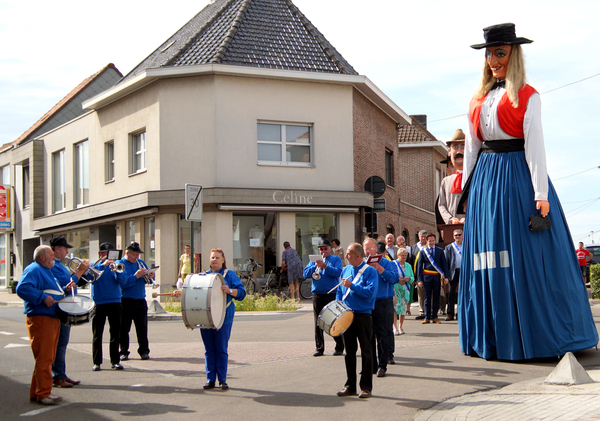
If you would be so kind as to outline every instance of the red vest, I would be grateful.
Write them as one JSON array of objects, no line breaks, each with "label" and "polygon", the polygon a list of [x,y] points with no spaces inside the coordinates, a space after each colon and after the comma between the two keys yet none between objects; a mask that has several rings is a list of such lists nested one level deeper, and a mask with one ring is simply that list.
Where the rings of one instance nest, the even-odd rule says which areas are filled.
[{"label": "red vest", "polygon": [[[502,97],[498,105],[498,119],[500,127],[504,132],[513,137],[520,138],[524,138],[523,125],[524,118],[527,108],[527,103],[532,94],[536,92],[534,88],[527,84],[518,91],[519,105],[516,109],[513,107],[506,92]],[[469,116],[473,124],[473,127],[476,131],[476,135],[479,140],[483,142],[483,137],[481,133],[480,120],[481,106],[488,94],[479,99],[473,98],[470,103]]]}]

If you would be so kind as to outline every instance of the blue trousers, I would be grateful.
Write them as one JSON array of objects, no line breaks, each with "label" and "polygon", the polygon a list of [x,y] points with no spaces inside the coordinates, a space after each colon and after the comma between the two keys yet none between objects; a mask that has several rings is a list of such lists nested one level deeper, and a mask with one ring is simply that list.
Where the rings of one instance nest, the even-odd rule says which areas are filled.
[{"label": "blue trousers", "polygon": [[221,382],[225,382],[227,375],[228,353],[228,343],[230,336],[232,327],[232,323],[222,325],[221,329],[201,329],[201,335],[205,349],[205,368],[207,375],[207,381],[215,382],[217,378]]},{"label": "blue trousers", "polygon": [[60,325],[60,330],[57,347],[55,360],[52,366],[53,382],[67,377],[66,372],[66,350],[69,342],[71,326],[68,326],[62,323]]},{"label": "blue trousers", "polygon": [[440,290],[440,275],[425,275],[423,283],[425,296],[424,301],[425,313],[426,319],[431,320],[436,318],[439,310]]}]

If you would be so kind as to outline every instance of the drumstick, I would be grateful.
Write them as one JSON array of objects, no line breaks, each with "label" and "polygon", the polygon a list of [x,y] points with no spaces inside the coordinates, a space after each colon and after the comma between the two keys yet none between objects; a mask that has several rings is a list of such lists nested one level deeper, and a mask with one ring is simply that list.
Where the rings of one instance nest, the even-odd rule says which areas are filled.
[{"label": "drumstick", "polygon": [[341,280],[339,284],[338,284],[329,291],[328,292],[327,294],[329,294],[333,292],[335,290],[341,285],[343,280],[347,280],[351,278],[342,278],[342,282]]},{"label": "drumstick", "polygon": [[157,298],[159,296],[170,296],[173,294],[171,293],[152,293],[152,298]]}]

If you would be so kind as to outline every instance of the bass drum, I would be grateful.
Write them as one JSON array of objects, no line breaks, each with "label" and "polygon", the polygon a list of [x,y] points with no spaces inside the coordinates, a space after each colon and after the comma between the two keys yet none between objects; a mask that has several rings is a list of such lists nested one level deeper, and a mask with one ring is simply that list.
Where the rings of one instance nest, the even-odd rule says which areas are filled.
[{"label": "bass drum", "polygon": [[227,298],[225,293],[220,287],[225,284],[222,274],[216,273],[206,274],[202,273],[200,274],[188,274],[183,284],[182,293],[182,318],[184,323],[188,329],[193,329],[197,328],[206,329],[220,329],[224,322]]},{"label": "bass drum", "polygon": [[68,295],[58,301],[57,317],[62,323],[69,326],[77,326],[89,322],[92,311],[95,307],[95,303],[91,298],[81,295]]}]

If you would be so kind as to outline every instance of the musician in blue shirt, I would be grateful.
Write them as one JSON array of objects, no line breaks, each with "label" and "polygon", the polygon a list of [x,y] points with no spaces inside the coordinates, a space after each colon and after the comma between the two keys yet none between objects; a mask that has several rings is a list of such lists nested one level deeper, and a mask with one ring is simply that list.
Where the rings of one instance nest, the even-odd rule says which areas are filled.
[{"label": "musician in blue shirt", "polygon": [[362,245],[354,243],[347,248],[346,257],[349,263],[342,272],[342,278],[341,285],[337,288],[336,299],[346,304],[354,313],[354,319],[351,325],[342,335],[346,349],[345,362],[347,378],[344,388],[336,394],[340,396],[348,396],[355,395],[357,391],[356,386],[357,378],[356,367],[357,341],[360,346],[362,369],[359,385],[361,390],[359,398],[370,398],[372,391],[372,378],[373,354],[371,342],[373,329],[371,315],[374,305],[377,292],[378,273],[374,268],[368,265],[363,261],[365,254]]},{"label": "musician in blue shirt", "polygon": [[148,360],[150,351],[148,337],[147,312],[148,308],[146,300],[146,281],[145,276],[148,271],[147,264],[138,256],[143,253],[138,242],[131,242],[126,249],[125,257],[115,262],[124,264],[124,271],[116,275],[121,287],[122,292],[121,297],[122,313],[119,337],[120,347],[120,357],[121,361],[125,361],[129,359],[129,336],[132,320],[135,326],[138,343],[138,352],[142,360]]},{"label": "musician in blue shirt", "polygon": [[[313,356],[317,357],[323,355],[325,346],[323,330],[317,324],[319,314],[326,305],[335,300],[335,291],[329,292],[338,285],[343,266],[340,257],[331,254],[331,242],[327,239],[321,239],[319,242],[319,251],[323,257],[323,261],[315,262],[310,262],[304,270],[303,277],[308,279],[312,278],[312,295],[315,331],[315,337],[316,349]],[[343,355],[344,345],[341,336],[334,337],[335,344],[334,356]]]}]

